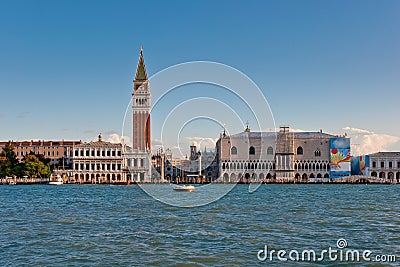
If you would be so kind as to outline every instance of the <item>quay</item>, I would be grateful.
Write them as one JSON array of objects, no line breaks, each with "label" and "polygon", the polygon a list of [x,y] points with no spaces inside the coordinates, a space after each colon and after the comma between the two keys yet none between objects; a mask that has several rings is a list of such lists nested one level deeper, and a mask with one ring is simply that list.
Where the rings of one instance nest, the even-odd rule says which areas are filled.
[{"label": "quay", "polygon": [[[186,184],[208,184],[212,183],[217,184],[248,184],[252,183],[273,184],[383,184],[398,184],[396,179],[392,180],[385,179],[372,176],[357,175],[347,176],[347,177],[331,179],[317,179],[313,181],[297,181],[294,179],[290,180],[286,179],[266,179],[262,181],[241,180],[234,182],[226,182],[221,179],[211,180],[199,180],[193,179],[190,180],[184,179],[172,182],[165,180],[154,180],[154,182],[145,184],[163,184],[170,183],[179,185]],[[47,184],[50,182],[50,178],[25,177],[21,178],[13,177],[8,177],[4,178],[0,178],[0,185],[24,185]],[[112,181],[94,182],[72,181],[64,177],[63,180],[63,184],[87,185],[89,184],[96,185],[94,184],[103,185],[137,185],[137,182],[123,181]]]}]

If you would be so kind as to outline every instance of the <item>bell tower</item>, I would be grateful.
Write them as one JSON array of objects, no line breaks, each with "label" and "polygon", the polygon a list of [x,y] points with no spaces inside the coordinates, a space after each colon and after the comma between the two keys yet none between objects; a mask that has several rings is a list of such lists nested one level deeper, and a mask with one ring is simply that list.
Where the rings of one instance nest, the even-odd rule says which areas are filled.
[{"label": "bell tower", "polygon": [[139,59],[134,80],[133,81],[132,104],[132,146],[131,150],[125,153],[126,161],[129,172],[128,176],[130,182],[147,183],[152,182],[151,175],[151,144],[150,121],[151,100],[150,87],[150,82],[149,82],[143,55],[143,47],[141,47]]},{"label": "bell tower", "polygon": [[132,94],[133,123],[133,145],[132,149],[136,149],[140,151],[150,151],[151,147],[150,116],[151,103],[150,84],[146,70],[143,54],[143,46],[140,50],[140,55],[136,71],[135,77],[133,81],[134,87]]}]

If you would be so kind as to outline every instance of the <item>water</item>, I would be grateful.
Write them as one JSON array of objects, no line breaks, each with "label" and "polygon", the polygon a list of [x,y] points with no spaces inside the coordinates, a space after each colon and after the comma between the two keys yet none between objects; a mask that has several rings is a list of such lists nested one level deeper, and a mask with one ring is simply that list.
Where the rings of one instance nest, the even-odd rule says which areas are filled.
[{"label": "water", "polygon": [[[276,258],[272,261],[260,262],[257,258],[257,252],[268,245],[268,249],[302,250],[309,249],[320,251],[329,247],[336,248],[336,241],[340,238],[345,238],[350,249],[371,250],[375,254],[397,254],[397,265],[400,261],[400,187],[396,185],[263,185],[254,193],[248,193],[248,185],[238,185],[227,195],[218,201],[205,206],[194,208],[179,208],[160,203],[147,195],[137,186],[66,185],[60,186],[37,185],[33,186],[0,186],[0,266],[196,266],[232,266],[283,265]],[[284,265],[304,265],[338,266],[339,262],[324,261],[316,263],[298,262]],[[341,262],[342,266],[352,266],[355,264]],[[376,266],[390,266],[387,262]],[[176,197],[183,193],[176,192]]]}]

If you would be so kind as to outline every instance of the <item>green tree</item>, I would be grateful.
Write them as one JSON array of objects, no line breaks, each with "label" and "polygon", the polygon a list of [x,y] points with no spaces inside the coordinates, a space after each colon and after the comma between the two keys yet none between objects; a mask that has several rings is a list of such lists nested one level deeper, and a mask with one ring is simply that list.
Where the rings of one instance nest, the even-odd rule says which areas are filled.
[{"label": "green tree", "polygon": [[49,165],[44,163],[41,161],[39,159],[36,155],[30,154],[25,157],[24,162],[25,162],[24,169],[24,174],[30,177],[34,176],[37,177],[49,177],[51,173]]},{"label": "green tree", "polygon": [[0,176],[4,177],[5,176],[10,176],[14,174],[14,168],[18,165],[18,161],[16,155],[14,151],[14,148],[10,140],[5,146],[0,154],[0,159],[1,157],[0,164]]}]

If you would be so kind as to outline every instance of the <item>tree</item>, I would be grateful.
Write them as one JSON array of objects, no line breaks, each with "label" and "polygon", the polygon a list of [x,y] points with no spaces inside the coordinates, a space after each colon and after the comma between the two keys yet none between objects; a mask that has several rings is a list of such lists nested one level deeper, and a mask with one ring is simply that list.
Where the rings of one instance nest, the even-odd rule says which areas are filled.
[{"label": "tree", "polygon": [[49,177],[51,173],[49,165],[44,163],[41,161],[39,159],[36,155],[30,154],[26,156],[24,160],[25,162],[24,174],[30,177],[34,176],[43,177]]},{"label": "tree", "polygon": [[0,176],[4,177],[5,176],[10,176],[14,174],[13,169],[18,165],[18,161],[16,155],[14,151],[14,148],[10,140],[5,146],[0,154],[0,159],[1,157],[0,164]]}]

